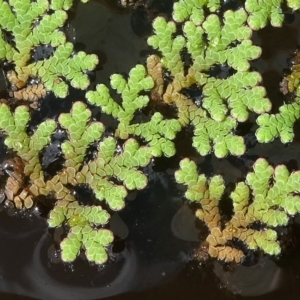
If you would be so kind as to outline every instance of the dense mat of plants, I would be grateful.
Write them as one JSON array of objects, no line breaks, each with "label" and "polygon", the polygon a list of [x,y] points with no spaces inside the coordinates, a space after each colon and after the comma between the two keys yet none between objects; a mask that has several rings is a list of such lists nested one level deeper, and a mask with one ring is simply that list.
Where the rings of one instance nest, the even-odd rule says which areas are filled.
[{"label": "dense mat of plants", "polygon": [[[4,67],[11,98],[2,100],[0,104],[0,129],[5,138],[9,158],[1,165],[8,176],[2,176],[5,180],[5,205],[13,205],[18,209],[33,209],[41,199],[55,199],[48,217],[49,227],[64,226],[69,232],[61,244],[61,259],[66,262],[73,262],[83,249],[88,260],[97,264],[104,264],[108,258],[108,249],[114,239],[113,233],[108,227],[110,214],[123,208],[129,191],[147,187],[148,180],[142,169],[156,157],[170,157],[176,154],[175,139],[178,133],[188,127],[193,129],[192,144],[199,155],[204,156],[212,153],[220,159],[229,155],[242,156],[247,149],[244,138],[236,134],[237,124],[246,122],[251,114],[255,114],[258,127],[256,137],[259,142],[266,143],[278,138],[284,143],[292,142],[294,122],[300,117],[299,70],[299,55],[296,53],[291,73],[283,82],[285,92],[294,94],[292,103],[282,105],[277,114],[271,114],[271,101],[267,98],[260,73],[250,70],[250,62],[260,57],[262,49],[251,41],[252,31],[261,29],[268,25],[283,26],[284,14],[281,7],[282,1],[246,0],[244,5],[234,10],[224,10],[219,0],[181,0],[174,3],[172,18],[157,17],[153,22],[153,33],[148,39],[148,43],[158,54],[149,56],[144,65],[133,66],[127,77],[119,74],[111,74],[109,87],[101,83],[93,90],[88,90],[90,83],[88,72],[93,71],[98,63],[97,55],[74,51],[74,45],[67,40],[64,29],[73,0],[12,0],[0,2],[0,61]],[[222,260],[240,262],[246,254],[233,242],[240,239],[249,249],[262,251],[267,254],[278,255],[281,251],[274,228],[286,225],[291,217],[300,212],[300,171],[289,173],[284,165],[272,166],[263,158],[258,159],[244,181],[238,183],[230,195],[233,205],[232,219],[224,224],[219,208],[219,203],[224,193],[225,187],[223,178],[219,175],[208,178],[198,172],[196,164],[188,158],[183,158],[175,175],[176,182],[187,186],[186,199],[197,204],[196,216],[206,224],[209,230],[206,242],[208,255]],[[69,113],[61,113],[57,119],[44,120],[32,130],[27,129],[35,109],[39,109],[40,104],[44,97],[52,93],[63,101],[69,92],[70,86],[77,89],[86,90],[85,99],[74,102]],[[46,173],[40,162],[40,156],[58,131],[64,131],[67,137],[61,144],[62,167],[52,176]],[[91,110],[97,108],[118,122],[113,135],[107,135],[105,125],[93,118]],[[73,190],[81,186],[90,189],[97,201],[91,205],[80,204]],[[145,108],[154,101],[165,105],[173,114],[166,116],[157,105],[152,115],[145,115]],[[48,57],[34,59],[33,51],[45,46],[52,51]],[[225,77],[211,75],[216,67],[231,69]],[[200,93],[200,98],[196,101],[186,92],[195,87]],[[286,1],[290,10],[300,9],[300,1]],[[138,123],[134,117],[142,112],[144,116],[143,121]],[[92,156],[89,154],[91,145],[95,149]]]}]

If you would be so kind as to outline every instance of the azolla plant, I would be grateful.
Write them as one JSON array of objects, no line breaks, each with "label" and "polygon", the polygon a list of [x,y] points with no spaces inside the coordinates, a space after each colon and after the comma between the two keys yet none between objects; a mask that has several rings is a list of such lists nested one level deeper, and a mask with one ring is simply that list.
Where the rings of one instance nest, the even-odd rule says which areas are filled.
[{"label": "azolla plant", "polygon": [[[17,209],[34,207],[38,198],[53,198],[57,200],[49,216],[48,223],[51,228],[66,224],[69,229],[68,236],[61,242],[62,260],[68,262],[73,261],[83,247],[89,261],[99,264],[103,263],[108,259],[105,247],[113,242],[113,233],[109,230],[102,228],[109,220],[110,214],[97,203],[93,206],[81,206],[73,194],[74,187],[82,185],[90,187],[99,201],[106,201],[108,207],[113,211],[123,209],[127,190],[144,188],[147,184],[147,177],[137,169],[149,163],[153,152],[148,146],[141,147],[135,139],[128,138],[121,148],[114,137],[102,138],[105,129],[101,122],[91,122],[91,112],[83,102],[75,102],[70,113],[61,114],[58,119],[58,123],[53,120],[47,120],[38,125],[30,135],[26,130],[31,117],[29,107],[24,105],[13,108],[8,103],[0,103],[1,130],[6,136],[5,145],[13,151],[14,158],[4,162],[3,167],[9,175],[5,186],[6,204],[13,203]],[[98,61],[96,55],[87,55],[83,52],[74,53],[72,44],[67,42],[62,27],[67,18],[66,10],[71,7],[73,1],[14,1],[6,2],[0,1],[1,14],[7,17],[1,19],[1,59],[14,69],[7,72],[7,78],[10,84],[22,89],[26,84],[31,85],[31,79],[37,79],[47,91],[52,91],[56,96],[63,97],[68,93],[68,86],[64,80],[68,80],[73,87],[85,89],[89,84],[88,76],[84,73],[88,70],[93,70]],[[65,161],[63,168],[52,178],[46,178],[40,160],[40,154],[47,146],[58,127],[66,131],[68,139],[60,145]],[[136,67],[137,72],[132,71],[133,77],[131,84],[139,87],[129,100],[135,99],[138,93],[152,87],[152,79],[145,74],[145,69]],[[45,45],[53,47],[53,54],[48,58],[31,62],[32,50]],[[138,104],[135,108],[131,107],[118,117],[127,124],[136,109],[140,109]],[[86,161],[85,159],[88,148],[93,143],[98,143],[98,149],[93,159]],[[147,102],[147,96],[141,97],[141,106]]]},{"label": "azolla plant", "polygon": [[156,112],[149,121],[142,124],[131,124],[135,114],[139,110],[147,106],[149,101],[149,97],[145,95],[138,95],[143,91],[152,89],[154,85],[152,78],[147,73],[145,67],[138,65],[131,70],[127,82],[120,74],[115,74],[111,76],[111,86],[121,95],[122,101],[120,105],[110,97],[108,88],[104,84],[97,85],[96,90],[87,92],[86,96],[89,103],[101,107],[102,111],[114,117],[119,123],[118,127],[116,131],[116,136],[126,140],[131,135],[137,136],[148,142],[148,146],[151,150],[152,156],[161,156],[162,154],[168,157],[175,155],[175,147],[171,140],[175,138],[176,134],[181,128],[180,122],[176,119],[164,120],[162,113]]},{"label": "azolla plant", "polygon": [[[188,15],[189,1],[174,4],[173,22],[160,17],[155,20],[153,25],[155,35],[147,39],[150,45],[162,52],[161,62],[163,67],[171,73],[173,80],[161,94],[163,101],[175,105],[178,110],[178,117],[182,126],[192,125],[194,129],[193,145],[201,155],[207,155],[212,149],[219,158],[225,157],[228,153],[241,156],[245,151],[245,145],[242,137],[236,136],[234,132],[238,122],[245,122],[248,118],[250,110],[260,114],[269,111],[271,107],[270,101],[265,97],[265,89],[259,85],[261,78],[258,73],[249,71],[249,61],[259,57],[262,49],[253,45],[250,39],[251,29],[246,25],[247,15],[243,8],[236,11],[225,11],[224,16],[224,21],[222,25],[217,14],[211,14],[205,19],[202,6],[197,8],[196,12],[201,15],[190,12]],[[224,79],[209,76],[210,70],[213,66],[227,64],[227,65],[236,71],[234,75]],[[202,96],[197,104],[184,94],[184,91],[194,85],[202,90]],[[181,54],[184,50],[189,54],[192,60],[187,71]],[[176,27],[175,22],[182,22],[188,19],[182,27],[184,35],[176,35]],[[158,58],[151,57],[147,60]],[[160,73],[156,72],[156,77]]]},{"label": "azolla plant", "polygon": [[[86,250],[86,254],[89,260],[99,264],[107,261],[107,256],[103,247],[112,242],[113,236],[109,230],[96,228],[107,223],[110,216],[107,211],[102,209],[100,205],[88,207],[81,206],[71,192],[72,188],[79,185],[85,185],[90,187],[98,200],[104,200],[112,210],[116,211],[124,208],[124,199],[127,194],[127,190],[140,189],[147,185],[147,177],[136,168],[149,164],[151,153],[149,148],[139,146],[138,142],[133,139],[128,139],[123,146],[123,150],[117,150],[118,145],[114,137],[107,137],[100,142],[94,159],[84,164],[85,155],[89,145],[100,140],[104,131],[104,126],[98,122],[90,122],[91,113],[84,103],[75,101],[70,114],[61,114],[59,118],[59,125],[68,132],[68,140],[62,143],[61,147],[65,160],[64,168],[56,175],[49,180],[46,180],[39,160],[39,153],[50,142],[50,138],[57,126],[51,119],[40,124],[30,137],[26,132],[26,126],[30,118],[27,106],[18,106],[13,114],[5,103],[0,105],[1,118],[0,127],[7,136],[5,144],[17,154],[23,166],[23,176],[19,178],[9,177],[5,189],[8,201],[13,201],[17,208],[30,208],[36,198],[41,196],[46,197],[51,195],[57,200],[53,209],[50,213],[48,222],[50,227],[56,227],[66,223],[71,228],[67,237],[62,243],[62,260],[67,261],[73,261],[82,247]],[[116,184],[110,179],[115,178],[124,185]],[[29,182],[25,181],[29,176]],[[13,189],[10,189],[13,181]]]},{"label": "azolla plant", "polygon": [[[97,55],[88,55],[82,51],[75,54],[72,43],[68,42],[62,29],[68,17],[66,10],[70,8],[73,2],[60,0],[53,1],[43,0],[33,1],[29,0],[21,1],[4,1],[0,0],[0,59],[14,65],[12,85],[17,88],[24,88],[28,83],[30,86],[30,80],[36,78],[41,82],[46,90],[54,92],[55,95],[62,98],[67,95],[68,89],[67,80],[74,88],[86,89],[89,84],[89,79],[85,72],[93,70],[98,62]],[[46,59],[32,61],[32,51],[44,45],[53,48],[53,55]]]},{"label": "azolla plant", "polygon": [[[108,247],[114,241],[113,233],[108,227],[110,215],[124,207],[128,191],[146,188],[148,181],[143,169],[153,158],[162,156],[170,157],[176,154],[175,137],[183,129],[189,127],[193,129],[192,144],[199,154],[204,156],[212,152],[220,159],[230,155],[243,155],[247,149],[243,137],[236,135],[237,125],[248,120],[250,114],[257,116],[258,129],[256,135],[258,142],[269,142],[278,137],[285,143],[293,139],[293,124],[300,117],[298,53],[295,59],[291,74],[286,77],[282,85],[288,93],[296,93],[292,103],[282,105],[278,114],[270,114],[271,102],[267,97],[260,74],[250,69],[250,62],[260,57],[262,49],[252,43],[251,36],[253,31],[265,27],[269,22],[273,26],[281,26],[284,19],[284,14],[281,7],[282,1],[245,0],[245,6],[234,10],[224,10],[220,0],[181,0],[174,3],[172,19],[168,20],[160,16],[153,21],[153,33],[148,39],[148,43],[158,54],[149,56],[145,65],[135,65],[126,77],[115,73],[110,78],[110,86],[100,84],[86,93],[87,102],[79,101],[74,102],[70,112],[61,113],[57,119],[45,120],[37,126],[28,130],[33,109],[37,109],[40,99],[50,93],[63,99],[69,92],[69,84],[74,88],[86,90],[90,84],[87,72],[93,70],[98,62],[97,55],[76,52],[64,33],[67,12],[73,4],[72,0],[0,1],[0,13],[3,17],[0,21],[0,60],[5,66],[5,73],[11,98],[2,101],[0,105],[0,129],[5,136],[5,144],[10,151],[9,156],[2,165],[6,180],[4,191],[7,205],[22,209],[32,209],[38,201],[51,200],[52,206],[47,220],[50,227],[63,226],[69,232],[61,244],[61,256],[63,261],[72,263],[83,249],[88,260],[97,264],[105,263],[108,258]],[[300,172],[289,173],[284,164],[274,168],[263,158],[258,159],[244,181],[238,183],[230,195],[234,210],[229,220],[225,221],[220,212],[219,203],[224,196],[225,186],[223,178],[217,175],[210,178],[198,173],[196,164],[187,157],[180,162],[180,168],[175,174],[176,181],[188,187],[184,197],[198,205],[196,216],[207,225],[209,233],[202,247],[209,256],[223,260],[241,262],[245,255],[245,249],[240,249],[237,240],[243,242],[248,249],[259,250],[271,255],[277,255],[281,252],[275,228],[286,225],[289,219],[300,211]],[[41,153],[47,148],[57,131],[64,131],[67,137],[60,145],[63,164],[56,174],[50,176],[44,169],[40,161]],[[93,108],[99,109],[118,122],[113,134],[107,135],[104,124],[91,117]],[[75,192],[78,187],[90,188],[95,201],[90,205],[81,202]],[[166,116],[158,104],[151,116],[144,114],[145,109],[154,102],[162,103],[173,113]],[[34,54],[42,48],[50,49],[48,57],[38,58]],[[286,3],[293,11],[300,8],[300,2],[291,0]],[[142,122],[135,121],[137,113],[143,114]],[[191,94],[191,89],[196,90],[196,97]],[[22,100],[22,105],[12,99]],[[118,99],[112,98],[116,92]]]},{"label": "azolla plant", "polygon": [[[218,258],[222,260],[239,262],[244,258],[245,253],[234,246],[239,244],[234,240],[240,240],[250,249],[255,250],[260,249],[264,252],[271,255],[277,255],[281,251],[279,243],[276,241],[277,237],[277,233],[271,228],[287,225],[290,217],[300,212],[300,171],[290,173],[284,165],[278,166],[274,169],[266,160],[261,158],[256,161],[253,166],[253,172],[248,173],[245,182],[241,182],[236,185],[235,190],[231,192],[230,197],[233,203],[233,214],[230,219],[226,222],[222,220],[219,207],[219,202],[224,194],[225,188],[224,179],[220,176],[214,176],[208,180],[203,174],[198,174],[196,164],[188,159],[185,159],[180,162],[180,169],[175,174],[176,181],[187,186],[187,190],[185,195],[188,200],[200,204],[196,212],[196,216],[208,226],[209,234],[206,239],[206,250],[211,257]],[[255,224],[262,224],[260,229],[255,229]]]}]

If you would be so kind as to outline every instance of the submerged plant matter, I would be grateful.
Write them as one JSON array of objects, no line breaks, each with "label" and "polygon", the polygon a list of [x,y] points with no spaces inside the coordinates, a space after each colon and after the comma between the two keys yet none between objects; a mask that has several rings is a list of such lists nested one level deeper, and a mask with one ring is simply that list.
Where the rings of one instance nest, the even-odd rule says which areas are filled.
[{"label": "submerged plant matter", "polygon": [[[176,154],[175,138],[178,132],[187,127],[193,128],[192,144],[202,157],[212,152],[220,159],[230,154],[239,156],[245,154],[246,148],[243,137],[236,135],[237,124],[248,121],[250,114],[258,115],[257,122],[259,126],[256,135],[259,142],[268,142],[279,136],[284,144],[293,139],[293,124],[300,116],[298,62],[294,64],[292,74],[285,79],[290,92],[297,93],[293,103],[283,105],[278,114],[270,114],[271,103],[266,94],[260,74],[250,69],[250,62],[261,55],[261,48],[253,44],[251,39],[252,31],[265,27],[269,22],[274,26],[281,26],[283,20],[282,1],[246,0],[243,8],[222,11],[220,0],[181,0],[174,3],[172,21],[160,16],[153,21],[153,33],[147,43],[161,55],[149,55],[146,67],[139,64],[130,70],[128,77],[118,74],[110,75],[110,87],[100,84],[85,94],[88,104],[109,115],[118,122],[113,135],[107,136],[104,125],[92,117],[92,112],[85,103],[78,101],[73,104],[70,113],[61,113],[57,120],[45,120],[35,128],[27,129],[31,117],[29,107],[24,105],[16,107],[4,99],[0,105],[0,129],[5,135],[5,144],[11,151],[11,158],[5,160],[2,167],[8,176],[5,187],[6,203],[20,209],[34,207],[37,201],[53,202],[48,220],[50,227],[64,226],[69,231],[61,244],[61,256],[63,261],[72,263],[83,249],[88,260],[97,264],[105,263],[108,258],[108,247],[114,241],[113,232],[108,228],[110,213],[123,209],[128,190],[144,189],[149,181],[141,168],[147,166],[153,157],[170,157]],[[281,252],[274,227],[287,225],[289,218],[300,211],[300,171],[290,174],[285,166],[271,167],[265,159],[258,159],[244,182],[238,183],[230,196],[233,203],[233,214],[226,223],[220,213],[219,204],[226,188],[222,176],[214,176],[209,179],[198,173],[195,163],[186,158],[181,161],[179,170],[175,174],[176,181],[187,186],[186,198],[200,206],[195,215],[208,226],[209,234],[206,240],[207,252],[210,256],[224,260],[240,262],[246,254],[244,249],[239,249],[237,240],[242,241],[250,250],[260,249],[267,254],[276,255]],[[89,85],[88,71],[93,70],[98,62],[98,57],[81,52],[76,53],[72,44],[66,40],[63,27],[74,0],[0,1],[0,61],[7,63],[7,78],[14,97],[35,108],[35,102],[50,92],[63,99],[68,93],[68,81],[73,87],[85,90]],[[53,175],[48,174],[40,162],[41,154],[50,143],[57,129],[65,131],[67,138],[60,144],[64,165]],[[92,192],[91,201],[81,203],[75,191],[79,187],[89,188]],[[159,111],[159,105],[150,117],[145,113],[152,101],[162,102],[172,112]],[[36,60],[33,54],[40,47],[49,47],[51,55]],[[288,0],[287,5],[292,9],[298,9],[300,5],[297,1]]]},{"label": "submerged plant matter", "polygon": [[[98,58],[95,54],[89,55],[81,51],[75,54],[72,43],[67,42],[66,37],[62,29],[68,17],[66,11],[73,5],[73,0],[57,0],[53,1],[41,0],[36,1],[24,0],[5,1],[0,0],[0,62],[5,61],[12,64],[17,78],[16,82],[11,82],[14,86],[18,88],[30,83],[30,79],[38,79],[44,86],[47,91],[52,91],[57,96],[63,98],[68,94],[68,87],[66,81],[76,88],[85,89],[89,86],[89,79],[86,72],[93,70],[98,62]],[[42,60],[32,61],[32,52],[43,45],[47,45],[53,48],[53,55]]]},{"label": "submerged plant matter", "polygon": [[298,49],[294,54],[294,55],[291,61],[292,65],[291,70],[291,74],[290,74],[284,78],[282,85],[286,85],[286,86],[283,90],[284,93],[291,92],[291,93],[295,93],[297,97],[300,97],[300,52]]},{"label": "submerged plant matter", "polygon": [[238,244],[234,240],[240,240],[251,250],[261,249],[266,253],[272,255],[277,255],[281,251],[279,243],[277,241],[277,233],[273,228],[280,226],[287,225],[290,216],[300,212],[300,171],[290,173],[284,165],[277,166],[275,169],[264,159],[258,159],[253,166],[253,172],[248,173],[245,182],[241,182],[237,184],[234,191],[230,194],[233,204],[233,213],[229,221],[225,222],[220,213],[219,204],[224,193],[225,188],[224,179],[220,176],[214,176],[208,180],[203,174],[198,174],[196,164],[188,159],[185,159],[180,162],[180,169],[175,174],[176,181],[187,186],[187,190],[185,194],[186,198],[191,201],[200,204],[196,212],[196,216],[208,226],[209,233],[206,239],[208,246],[208,254],[212,257],[218,258],[222,260],[240,262],[246,254],[238,248]]},{"label": "submerged plant matter", "polygon": [[258,141],[264,143],[273,141],[275,138],[279,137],[282,143],[287,143],[292,141],[294,137],[294,133],[293,130],[295,122],[300,118],[300,54],[297,50],[292,60],[291,74],[283,78],[281,85],[281,91],[285,94],[292,93],[295,95],[290,103],[284,103],[279,109],[279,113],[273,114],[264,114],[258,117],[257,122],[259,128],[256,134]]}]

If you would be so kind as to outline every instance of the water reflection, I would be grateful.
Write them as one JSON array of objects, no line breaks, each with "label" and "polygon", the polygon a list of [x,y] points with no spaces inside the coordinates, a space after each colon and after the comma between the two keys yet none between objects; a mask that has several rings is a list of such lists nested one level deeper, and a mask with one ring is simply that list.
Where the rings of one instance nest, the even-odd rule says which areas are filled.
[{"label": "water reflection", "polygon": [[[127,292],[147,289],[164,283],[180,272],[189,259],[188,253],[192,251],[193,243],[181,240],[172,234],[171,220],[181,204],[180,199],[169,191],[175,191],[172,180],[163,174],[154,174],[147,189],[137,193],[136,199],[130,202],[122,212],[115,219],[113,226],[121,238],[127,236],[123,251],[112,253],[112,260],[103,268],[89,265],[87,261],[79,259],[72,265],[58,264],[57,257],[49,259],[48,254],[54,256],[56,249],[53,245],[53,235],[49,234],[46,225],[41,218],[10,217],[1,212],[0,225],[0,236],[1,241],[0,250],[0,291],[41,299],[61,300],[100,299]],[[56,233],[56,239],[62,233]]]}]

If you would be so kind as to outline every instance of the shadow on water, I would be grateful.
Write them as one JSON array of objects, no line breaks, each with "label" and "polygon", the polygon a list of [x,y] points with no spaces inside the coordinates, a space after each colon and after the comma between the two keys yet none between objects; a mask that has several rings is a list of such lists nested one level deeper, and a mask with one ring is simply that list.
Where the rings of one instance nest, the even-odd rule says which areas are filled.
[{"label": "shadow on water", "polygon": [[[0,291],[20,295],[35,297],[39,299],[67,300],[86,299],[101,299],[131,291],[139,291],[163,284],[179,273],[189,259],[188,253],[191,253],[196,243],[181,240],[172,234],[171,224],[173,216],[181,205],[181,200],[169,191],[175,189],[169,178],[163,174],[154,176],[146,190],[137,193],[136,198],[130,202],[120,214],[116,221],[111,222],[116,228],[115,232],[125,231],[122,227],[127,226],[129,234],[126,238],[125,247],[116,253],[112,252],[112,258],[104,269],[89,265],[86,261],[78,259],[72,266],[51,262],[47,254],[53,243],[53,236],[49,234],[44,220],[38,217],[15,216],[10,218],[5,212],[1,212],[0,225],[0,237],[1,241],[0,250]],[[0,294],[0,300],[6,296]]]}]

